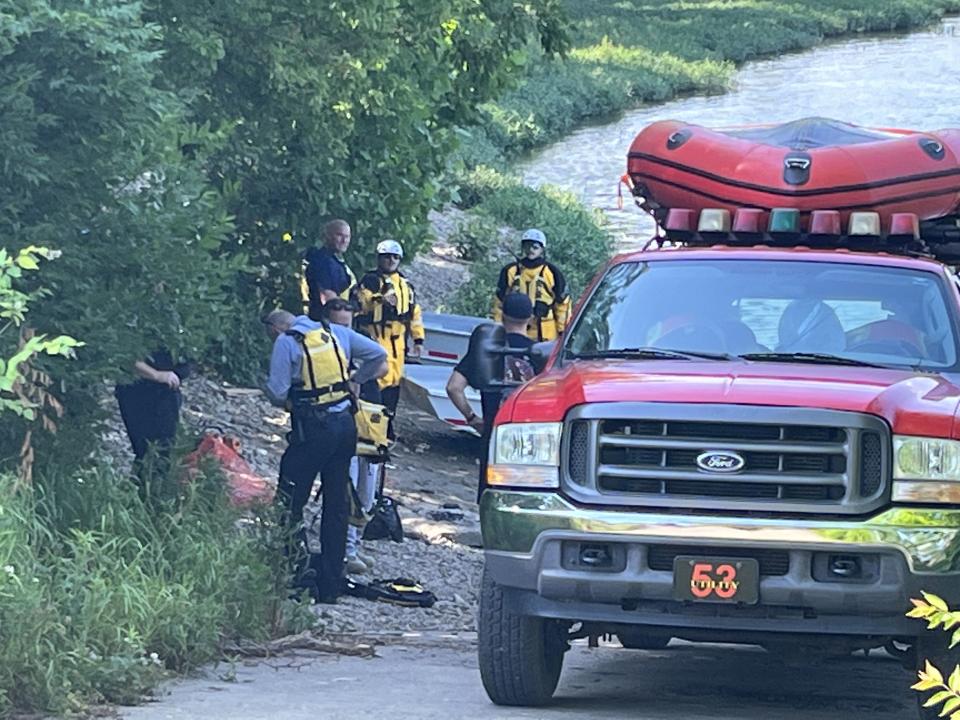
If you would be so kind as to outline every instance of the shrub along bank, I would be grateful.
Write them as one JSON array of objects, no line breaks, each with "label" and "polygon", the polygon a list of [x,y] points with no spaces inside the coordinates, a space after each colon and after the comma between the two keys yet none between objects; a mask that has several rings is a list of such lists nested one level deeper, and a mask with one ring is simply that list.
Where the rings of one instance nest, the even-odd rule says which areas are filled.
[{"label": "shrub along bank", "polygon": [[[613,236],[605,229],[602,213],[586,209],[573,194],[551,188],[536,190],[525,186],[517,179],[506,176],[488,168],[479,168],[464,180],[463,195],[471,200],[475,224],[461,230],[460,246],[469,248],[474,260],[470,282],[463,284],[451,303],[453,312],[486,317],[491,312],[493,295],[500,268],[514,258],[490,240],[498,236],[496,228],[504,225],[514,228],[537,227],[544,231],[548,239],[547,257],[561,267],[574,298],[582,292],[591,278],[613,252]],[[519,236],[509,246],[515,252],[519,252]]]},{"label": "shrub along bank", "polygon": [[217,657],[224,642],[238,637],[257,638],[306,626],[307,612],[285,600],[277,573],[279,546],[263,525],[248,519],[238,528],[238,514],[228,506],[216,475],[203,476],[177,504],[142,503],[130,481],[110,471],[90,471],[46,479],[32,490],[17,486],[12,477],[0,474],[0,717],[13,710],[61,713],[79,711],[92,702],[134,702],[171,671],[182,671]]},{"label": "shrub along bank", "polygon": [[483,121],[472,129],[461,154],[467,165],[502,163],[505,159],[556,139],[584,122],[648,102],[662,102],[680,94],[721,92],[729,86],[736,65],[757,57],[812,47],[823,39],[864,32],[902,31],[926,25],[947,13],[960,11],[960,0],[742,0],[737,2],[658,0],[568,0],[565,4],[571,23],[574,46],[565,59],[542,57],[529,65],[526,76],[519,86],[483,106]]},{"label": "shrub along bank", "polygon": [[[827,38],[865,32],[900,31],[929,24],[947,12],[960,11],[960,0],[741,0],[737,2],[657,0],[568,0],[565,4],[573,35],[573,48],[564,59],[542,57],[529,65],[525,79],[514,89],[482,107],[483,121],[468,129],[459,155],[465,169],[460,190],[463,207],[475,206],[482,223],[519,228],[538,226],[550,237],[550,258],[570,275],[571,291],[576,295],[612,252],[613,244],[600,215],[586,213],[574,200],[555,190],[547,189],[540,193],[524,190],[507,173],[509,159],[561,137],[583,122],[615,113],[645,102],[663,102],[683,93],[717,93],[727,89],[738,64],[756,57],[807,48]],[[463,285],[451,305],[458,312],[487,315],[500,263],[491,260],[506,261],[493,246],[481,252],[474,241],[471,252],[485,260],[475,264],[471,283]]]}]

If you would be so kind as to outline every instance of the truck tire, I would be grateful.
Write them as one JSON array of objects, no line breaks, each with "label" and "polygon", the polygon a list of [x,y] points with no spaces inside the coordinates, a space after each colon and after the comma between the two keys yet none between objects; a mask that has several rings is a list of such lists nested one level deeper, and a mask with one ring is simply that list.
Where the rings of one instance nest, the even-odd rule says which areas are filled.
[{"label": "truck tire", "polygon": [[[941,629],[935,629],[917,638],[916,651],[917,670],[924,669],[926,659],[940,670],[946,679],[960,662],[960,645],[949,650],[949,641],[952,634]],[[943,704],[924,709],[923,704],[934,692],[916,693],[918,702],[919,718],[923,720],[933,720],[939,718]]]},{"label": "truck tire", "polygon": [[490,700],[498,705],[515,706],[542,706],[550,701],[559,681],[566,645],[561,626],[557,621],[513,614],[505,608],[502,589],[484,572],[482,580],[478,621],[478,653],[482,682]]},{"label": "truck tire", "polygon": [[671,640],[670,636],[645,633],[640,627],[627,630],[622,630],[617,633],[618,640],[624,648],[638,650],[657,650],[666,648]]}]

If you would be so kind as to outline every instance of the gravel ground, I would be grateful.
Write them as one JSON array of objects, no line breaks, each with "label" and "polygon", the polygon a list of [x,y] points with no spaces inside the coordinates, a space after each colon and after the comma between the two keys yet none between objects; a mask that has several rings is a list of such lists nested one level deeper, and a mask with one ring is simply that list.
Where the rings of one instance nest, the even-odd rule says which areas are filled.
[{"label": "gravel ground", "polygon": [[[388,541],[365,542],[363,552],[377,559],[372,573],[357,579],[408,577],[416,580],[439,598],[431,609],[406,608],[354,598],[342,598],[338,606],[316,606],[321,633],[393,632],[415,630],[457,631],[474,629],[481,560],[478,513],[475,501],[479,447],[478,438],[458,433],[428,416],[400,405],[398,420],[399,441],[387,470],[386,492],[397,501],[407,539],[399,544]],[[259,390],[234,387],[210,377],[197,376],[184,383],[182,421],[187,430],[197,433],[212,428],[240,439],[243,455],[257,474],[272,481],[276,479],[289,425],[286,413],[271,406]],[[405,265],[405,272],[415,285],[423,311],[443,312],[447,301],[469,277],[469,264],[459,259],[449,239],[468,216],[453,207],[430,214],[430,220],[435,241],[433,247]],[[105,448],[114,465],[126,471],[130,468],[131,452],[112,394],[105,389],[102,405],[112,413],[104,435]]]},{"label": "gravel ground", "polygon": [[[399,441],[387,470],[387,493],[397,501],[407,536],[402,544],[389,541],[364,542],[364,553],[377,559],[372,573],[356,579],[408,577],[418,581],[439,598],[432,609],[406,608],[346,596],[335,606],[314,606],[319,618],[318,629],[321,633],[358,633],[433,630],[457,631],[473,629],[482,560],[475,495],[479,439],[456,432],[420,412],[405,410],[401,402],[398,424]],[[272,481],[277,477],[287,429],[287,414],[271,406],[258,390],[232,387],[207,377],[196,377],[184,384],[183,425],[194,432],[214,427],[240,438],[244,456],[258,474]],[[106,396],[104,406],[114,410],[105,435],[105,445],[119,467],[129,467],[130,449],[112,396]]]},{"label": "gravel ground", "polygon": [[402,269],[405,275],[414,286],[418,300],[424,312],[445,312],[449,302],[461,285],[469,281],[469,263],[459,259],[456,249],[448,240],[460,224],[466,221],[467,214],[453,207],[445,209],[442,213],[432,212],[429,216],[432,231],[437,240],[430,249],[426,250],[411,261],[405,263]]}]

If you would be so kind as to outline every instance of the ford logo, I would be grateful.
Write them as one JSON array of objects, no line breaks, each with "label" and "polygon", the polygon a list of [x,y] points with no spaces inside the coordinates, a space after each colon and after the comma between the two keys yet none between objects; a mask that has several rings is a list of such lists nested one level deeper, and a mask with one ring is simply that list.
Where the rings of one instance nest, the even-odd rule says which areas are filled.
[{"label": "ford logo", "polygon": [[717,450],[704,452],[697,457],[696,462],[697,466],[702,470],[713,473],[735,473],[741,471],[745,465],[745,460],[739,453],[728,451],[721,451]]}]

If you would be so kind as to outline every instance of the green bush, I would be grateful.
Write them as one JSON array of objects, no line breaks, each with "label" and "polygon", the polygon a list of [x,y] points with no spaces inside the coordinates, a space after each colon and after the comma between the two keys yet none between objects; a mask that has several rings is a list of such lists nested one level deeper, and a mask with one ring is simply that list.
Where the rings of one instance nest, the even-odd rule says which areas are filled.
[{"label": "green bush", "polygon": [[[0,234],[9,248],[54,247],[64,254],[44,278],[52,293],[35,304],[45,329],[83,339],[87,346],[66,372],[54,365],[40,366],[55,377],[68,431],[37,446],[37,455],[68,467],[88,461],[98,427],[97,395],[103,382],[125,379],[135,361],[163,345],[179,357],[209,362],[236,380],[251,381],[267,354],[255,319],[263,306],[295,303],[300,253],[317,241],[320,224],[334,214],[349,218],[357,231],[354,260],[365,266],[374,243],[388,233],[407,241],[411,255],[424,241],[427,212],[455,191],[443,179],[460,128],[477,118],[477,105],[498,95],[533,54],[552,54],[566,42],[558,1],[444,0],[423,4],[375,0],[243,0],[218,6],[186,0],[0,0]],[[15,458],[26,429],[20,420],[0,426],[0,459]],[[289,230],[295,242],[281,240]]]},{"label": "green bush", "polygon": [[933,22],[944,13],[960,11],[959,0],[742,0],[738,2],[655,0],[567,0],[566,7],[573,30],[573,49],[563,60],[542,57],[528,66],[522,84],[483,106],[479,130],[470,129],[459,154],[470,168],[472,158],[492,166],[503,166],[505,159],[557,139],[583,123],[648,102],[660,102],[685,93],[721,92],[729,86],[735,65],[761,56],[808,48],[828,37],[864,32],[899,31]]},{"label": "green bush", "polygon": [[259,638],[307,626],[308,611],[291,612],[280,573],[279,545],[271,528],[257,519],[244,519],[228,506],[218,474],[202,474],[175,504],[143,503],[129,480],[106,470],[41,477],[33,491],[15,490],[12,477],[0,476],[0,639],[0,716],[11,709],[60,713],[82,710],[88,703],[103,701],[126,703],[138,700],[171,671],[182,671],[218,657],[224,642],[240,637]]},{"label": "green bush", "polygon": [[[548,186],[537,190],[522,185],[518,180],[486,172],[475,186],[478,203],[473,210],[484,222],[496,227],[506,226],[520,230],[531,227],[540,228],[548,238],[548,259],[560,268],[567,280],[571,294],[575,299],[584,290],[594,274],[611,256],[613,249],[613,236],[605,229],[602,213],[587,211],[572,194]],[[471,268],[471,281],[460,288],[452,303],[454,312],[485,317],[491,312],[493,296],[500,268],[512,259],[508,254],[500,252],[495,241],[498,234],[491,234],[486,251]],[[519,231],[515,246],[519,251]]]}]

